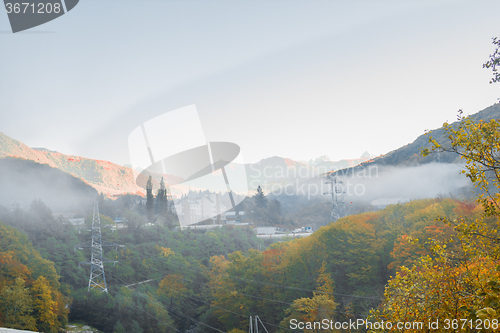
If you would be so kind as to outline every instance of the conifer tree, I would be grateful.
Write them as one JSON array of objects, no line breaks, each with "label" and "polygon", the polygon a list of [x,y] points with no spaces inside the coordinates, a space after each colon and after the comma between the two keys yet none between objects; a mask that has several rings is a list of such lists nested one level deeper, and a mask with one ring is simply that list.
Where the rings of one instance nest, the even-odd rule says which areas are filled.
[{"label": "conifer tree", "polygon": [[149,176],[149,178],[146,185],[146,193],[147,191],[146,198],[146,212],[147,220],[151,222],[153,220],[154,214],[154,197],[152,191],[153,187],[152,182],[152,176]]},{"label": "conifer tree", "polygon": [[263,192],[262,187],[261,189],[260,184],[257,189],[257,193],[255,194],[253,198],[258,208],[266,208],[267,206],[267,199]]},{"label": "conifer tree", "polygon": [[160,189],[158,189],[156,198],[158,207],[158,214],[161,216],[166,216],[167,204],[167,192],[164,181],[162,176],[160,184]]}]

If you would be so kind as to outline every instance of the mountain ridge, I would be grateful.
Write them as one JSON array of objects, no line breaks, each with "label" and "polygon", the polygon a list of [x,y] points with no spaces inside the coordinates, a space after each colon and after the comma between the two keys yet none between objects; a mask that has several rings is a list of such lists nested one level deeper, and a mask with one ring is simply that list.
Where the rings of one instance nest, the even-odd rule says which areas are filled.
[{"label": "mountain ridge", "polygon": [[21,142],[11,138],[0,131],[0,158],[10,157],[34,161],[40,164],[46,164],[53,168],[59,169],[73,176],[82,180],[93,187],[98,191],[110,196],[128,193],[133,194],[144,195],[144,189],[136,185],[134,179],[132,169],[121,166],[108,161],[91,159],[79,156],[64,154],[44,148],[39,148],[33,149]]},{"label": "mountain ridge", "polygon": [[[53,168],[59,169],[83,181],[94,188],[99,192],[111,197],[127,194],[145,195],[145,189],[135,183],[133,170],[129,167],[120,165],[104,160],[96,160],[74,155],[68,155],[42,147],[31,148],[19,141],[11,138],[0,131],[0,159],[8,157],[29,160],[41,164],[45,164]],[[298,174],[317,175],[320,169],[323,172],[332,168],[355,165],[367,160],[367,156],[356,159],[346,159],[338,161],[323,161],[319,165],[313,166],[306,162],[302,162],[277,156],[261,159],[258,163],[245,164],[248,179],[257,179],[259,183],[269,182],[274,183],[279,183],[283,181],[282,177],[266,177],[266,171],[271,170],[284,172],[286,178],[294,178]],[[158,187],[159,179],[153,179],[154,188]],[[163,175],[168,179],[173,175]]]},{"label": "mountain ridge", "polygon": [[[417,137],[413,142],[399,148],[349,169],[355,169],[375,165],[384,166],[388,165],[393,166],[415,166],[434,162],[439,163],[453,163],[460,159],[457,155],[450,152],[438,153],[432,153],[425,157],[420,154],[421,148],[431,148],[428,135],[425,133]],[[488,121],[492,119],[500,119],[500,103],[497,103],[469,116],[473,121]],[[441,127],[430,131],[432,136],[445,145],[447,141],[443,127]],[[456,121],[450,124],[456,128],[460,122]]]},{"label": "mountain ridge", "polygon": [[[363,153],[361,157],[356,159],[343,159],[339,161],[330,161],[328,156],[324,155],[306,162],[275,156],[265,158],[256,163],[245,164],[248,179],[251,184],[250,190],[254,189],[252,184],[279,184],[286,185],[288,180],[299,177],[313,177],[332,173],[340,173],[373,165],[386,166],[415,166],[432,162],[445,163],[454,163],[458,157],[451,153],[435,153],[424,157],[420,155],[420,149],[424,147],[430,148],[427,134],[422,134],[410,143],[383,155],[375,157],[367,152]],[[11,138],[0,131],[0,159],[8,157],[25,159],[59,169],[82,180],[99,192],[111,197],[127,194],[145,195],[145,189],[136,184],[133,169],[103,160],[96,160],[79,156],[65,154],[45,148],[31,148],[21,142]],[[469,116],[475,121],[482,120],[486,121],[500,118],[500,104],[497,103]],[[445,142],[444,131],[441,127],[431,131],[433,136]],[[154,188],[158,187],[159,179],[154,179]],[[167,179],[165,183],[169,184],[168,177],[175,177],[171,175],[164,175]],[[453,122],[452,126],[458,126],[458,122]]]}]

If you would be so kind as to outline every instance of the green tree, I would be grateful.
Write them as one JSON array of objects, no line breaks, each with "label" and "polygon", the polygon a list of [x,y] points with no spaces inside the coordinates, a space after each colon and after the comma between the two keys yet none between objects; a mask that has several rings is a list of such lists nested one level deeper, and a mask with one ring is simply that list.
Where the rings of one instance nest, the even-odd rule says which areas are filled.
[{"label": "green tree", "polygon": [[153,190],[152,177],[150,175],[146,185],[146,215],[149,222],[153,221],[154,215],[154,198],[152,190]]},{"label": "green tree", "polygon": [[275,223],[273,224],[278,224],[282,222],[281,213],[281,205],[279,201],[277,200],[270,200],[268,203],[268,214],[270,222]]},{"label": "green tree", "polygon": [[144,217],[139,214],[129,210],[125,210],[123,214],[125,220],[125,224],[130,231],[135,231],[141,227],[143,225],[144,225],[145,221]]},{"label": "green tree", "polygon": [[133,320],[132,321],[132,331],[138,333],[142,333],[144,332],[140,325],[137,321]]},{"label": "green tree", "polygon": [[156,197],[158,214],[165,217],[167,216],[167,190],[166,190],[164,181],[162,176],[160,183],[160,188],[158,189]]},{"label": "green tree", "polygon": [[[324,261],[319,271],[319,275],[317,281],[317,287],[312,298],[300,298],[295,300],[290,308],[288,308],[285,312],[288,316],[282,320],[281,325],[283,327],[288,327],[292,319],[294,319],[300,322],[307,322],[312,323],[317,322],[321,322],[325,319],[329,320],[333,319],[337,305],[332,295],[334,288],[334,283],[330,275],[326,271],[326,264]],[[313,326],[310,328],[304,328],[303,332],[336,332],[336,330],[318,328]]]},{"label": "green tree", "polygon": [[113,333],[127,333],[124,327],[121,323],[120,321],[117,321],[114,327],[114,329]]},{"label": "green tree", "polygon": [[257,193],[255,194],[253,198],[258,208],[266,208],[268,203],[268,201],[266,197],[263,192],[262,187],[261,189],[260,184],[257,189]]}]

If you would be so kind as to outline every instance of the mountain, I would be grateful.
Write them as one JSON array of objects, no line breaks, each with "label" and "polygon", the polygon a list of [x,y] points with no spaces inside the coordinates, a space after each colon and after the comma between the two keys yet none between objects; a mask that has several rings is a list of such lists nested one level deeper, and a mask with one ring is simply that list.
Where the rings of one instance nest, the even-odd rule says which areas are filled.
[{"label": "mountain", "polygon": [[366,151],[360,158],[354,159],[345,159],[338,161],[332,161],[326,156],[322,156],[308,162],[300,162],[289,159],[276,156],[264,159],[256,163],[250,164],[246,164],[247,174],[250,179],[258,179],[262,181],[273,182],[285,178],[285,179],[302,178],[310,178],[327,172],[333,169],[336,170],[354,166],[367,161],[373,157]]},{"label": "mountain", "polygon": [[373,155],[365,151],[360,158],[354,159],[343,159],[339,161],[333,161],[325,160],[316,164],[315,167],[319,170],[321,170],[325,172],[333,170],[338,170],[342,169],[356,166],[364,162],[371,160],[373,157]]},{"label": "mountain", "polygon": [[[132,168],[118,165],[107,161],[90,159],[79,156],[67,155],[44,148],[31,148],[20,142],[11,138],[0,132],[0,159],[8,157],[29,160],[61,170],[80,179],[91,186],[99,192],[109,196],[115,196],[129,193],[133,194],[144,195],[145,191],[144,187],[147,177],[140,177],[140,187],[135,183]],[[366,153],[358,159],[335,161],[330,161],[326,155],[315,160],[317,164],[311,165],[305,162],[299,162],[286,158],[276,156],[264,159],[257,163],[245,165],[251,191],[261,184],[264,188],[274,185],[286,185],[297,178],[308,178],[317,176],[333,169],[337,169],[356,165],[369,159],[370,155]],[[171,179],[178,183],[179,178],[171,175],[164,175],[168,184]],[[158,187],[159,179],[153,178],[154,189]],[[183,191],[183,186],[177,187]],[[189,191],[189,187],[184,190]]]},{"label": "mountain", "polygon": [[324,155],[314,159],[311,159],[307,164],[311,166],[319,169],[334,170],[342,169],[348,167],[352,167],[364,162],[368,161],[375,156],[369,153],[370,152],[365,151],[360,158],[354,159],[344,159],[337,161],[332,161],[328,156]]},{"label": "mountain", "polygon": [[[413,142],[381,156],[372,159],[354,167],[347,168],[333,172],[329,172],[329,176],[337,176],[338,180],[344,182],[342,189],[347,192],[346,197],[349,202],[368,202],[391,201],[402,202],[409,199],[430,198],[443,195],[451,195],[461,198],[469,198],[477,195],[471,186],[470,181],[461,173],[463,162],[458,155],[450,152],[438,153],[432,153],[425,157],[421,156],[420,152],[422,148],[431,148],[429,141],[429,136],[424,134],[416,138]],[[470,116],[475,121],[487,121],[500,118],[500,104],[496,104]],[[431,135],[445,147],[448,141],[445,136],[445,132],[442,127],[431,131]],[[458,127],[459,121],[452,123],[452,127]],[[356,186],[359,190],[356,195]]]},{"label": "mountain", "polygon": [[325,174],[333,170],[337,170],[351,167],[370,160],[371,156],[373,156],[366,152],[359,159],[345,159],[338,161],[332,161],[326,156],[322,156],[308,162],[299,162],[286,158],[276,156],[264,159],[254,164],[245,164],[250,192],[258,187],[256,186],[261,186],[265,192],[282,192],[281,188],[288,187],[295,188],[288,193],[296,193],[296,189],[306,182],[317,181],[321,182],[320,178],[323,178]]},{"label": "mountain", "polygon": [[[423,134],[410,143],[386,154],[361,164],[359,167],[366,167],[371,165],[390,166],[415,166],[432,162],[445,163],[452,163],[460,159],[456,154],[450,153],[434,153],[424,157],[420,155],[420,149],[423,147],[430,148],[431,146],[428,141],[429,136]],[[495,104],[472,115],[471,118],[476,121],[482,120],[487,121],[494,119],[500,119],[500,104]],[[431,135],[439,141],[445,143],[447,139],[444,136],[445,133],[442,127],[431,131]],[[458,121],[451,124],[454,126],[458,126]]]},{"label": "mountain", "polygon": [[91,159],[72,155],[68,155],[42,148],[33,149],[18,141],[11,138],[0,132],[0,158],[10,157],[29,160],[55,168],[59,169],[69,174],[82,180],[97,190],[109,196],[130,193],[143,195],[144,189],[136,185],[134,179],[132,169],[115,164],[107,161]]},{"label": "mountain", "polygon": [[41,164],[33,161],[17,158],[7,157],[0,159],[0,205],[7,207],[17,204],[23,207],[29,205],[34,199],[40,199],[46,204],[54,210],[64,210],[73,208],[85,203],[94,201],[98,195],[97,191],[92,187],[81,180],[65,172],[45,164]]}]

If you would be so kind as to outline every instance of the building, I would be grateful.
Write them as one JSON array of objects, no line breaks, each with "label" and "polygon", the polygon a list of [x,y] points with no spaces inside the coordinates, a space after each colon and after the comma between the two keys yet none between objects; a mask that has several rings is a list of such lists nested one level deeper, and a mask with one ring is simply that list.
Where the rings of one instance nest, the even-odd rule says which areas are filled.
[{"label": "building", "polygon": [[267,226],[262,227],[256,227],[255,230],[258,238],[267,239],[276,239],[289,238],[287,237],[293,238],[306,237],[312,235],[313,231],[311,227],[304,227],[298,228],[292,231],[286,231],[282,228]]},{"label": "building", "polygon": [[247,220],[247,216],[246,216],[244,211],[241,211],[237,213],[235,212],[226,212],[226,218],[227,224],[230,224],[239,223]]},{"label": "building", "polygon": [[227,208],[219,199],[219,194],[204,192],[199,193],[195,192],[190,192],[189,194],[175,201],[175,210],[180,221],[182,221],[181,225],[188,225],[200,222],[219,224],[224,224],[226,221],[226,212]]},{"label": "building", "polygon": [[84,226],[85,222],[85,219],[83,218],[69,218],[71,219],[66,219],[74,226]]}]

